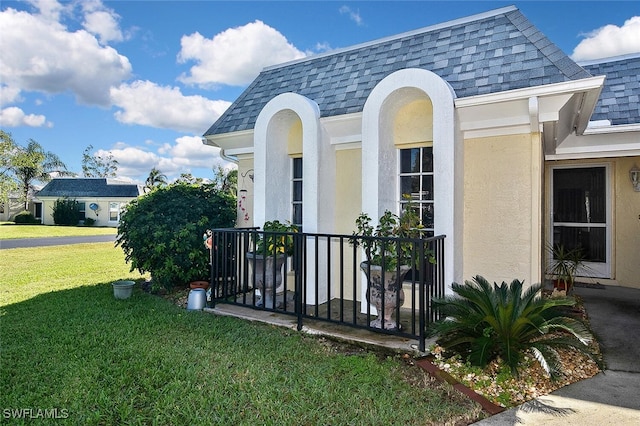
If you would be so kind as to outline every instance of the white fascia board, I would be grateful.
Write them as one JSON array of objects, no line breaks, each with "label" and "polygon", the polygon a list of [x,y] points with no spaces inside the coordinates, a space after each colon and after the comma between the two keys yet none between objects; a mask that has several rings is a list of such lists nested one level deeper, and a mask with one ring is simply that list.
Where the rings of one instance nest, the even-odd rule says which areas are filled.
[{"label": "white fascia board", "polygon": [[336,146],[344,144],[360,143],[362,139],[362,112],[321,118],[320,121],[325,131],[328,132],[330,144]]},{"label": "white fascia board", "polygon": [[203,138],[203,143],[206,145],[217,147],[229,152],[230,150],[242,148],[251,148],[253,151],[253,137],[254,133],[253,129],[210,136]]},{"label": "white fascia board", "polygon": [[591,135],[602,134],[623,133],[636,132],[640,132],[640,124],[629,124],[627,125],[607,125],[603,126],[595,125],[588,127],[584,132],[584,136]]},{"label": "white fascia board", "polygon": [[548,96],[564,94],[572,94],[600,88],[604,82],[605,76],[599,76],[577,80],[525,88],[493,93],[484,95],[479,95],[462,98],[455,98],[455,104],[456,108],[461,108],[505,102],[517,100],[527,100],[531,97],[535,96],[540,98]]},{"label": "white fascia board", "polygon": [[608,157],[636,156],[640,154],[640,126],[636,126],[636,132],[600,133],[579,136],[575,135],[571,135],[556,148],[554,153],[546,156],[546,159],[552,160],[563,159],[576,159]]}]

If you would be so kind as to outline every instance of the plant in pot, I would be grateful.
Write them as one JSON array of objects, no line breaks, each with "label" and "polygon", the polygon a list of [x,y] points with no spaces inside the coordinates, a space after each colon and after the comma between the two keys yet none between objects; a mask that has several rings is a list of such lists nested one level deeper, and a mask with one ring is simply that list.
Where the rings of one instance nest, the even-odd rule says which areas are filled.
[{"label": "plant in pot", "polygon": [[585,259],[584,252],[580,246],[571,250],[560,244],[554,244],[549,246],[550,255],[550,262],[548,272],[554,279],[554,288],[560,291],[564,291],[568,293],[572,290],[578,270],[585,267]]},{"label": "plant in pot", "polygon": [[276,220],[265,222],[263,232],[254,234],[254,251],[246,254],[250,269],[251,282],[259,292],[261,296],[256,305],[272,309],[279,306],[274,299],[274,288],[276,294],[281,293],[284,289],[282,269],[288,257],[292,255],[294,250],[294,239],[292,233],[298,232],[298,228],[289,222],[283,223]]},{"label": "plant in pot", "polygon": [[[402,283],[407,272],[413,268],[418,269],[422,263],[414,249],[414,243],[405,239],[414,239],[421,238],[425,228],[420,223],[417,211],[408,203],[400,217],[387,210],[380,218],[376,227],[371,224],[371,219],[366,213],[361,213],[356,221],[357,230],[352,235],[350,242],[354,245],[362,245],[366,259],[359,266],[367,278],[367,286],[366,297],[368,302],[376,307],[379,317],[370,322],[370,327],[394,330],[401,328],[399,322],[392,320],[393,312],[404,303],[404,291],[402,287]],[[434,261],[431,251],[424,254],[430,262]],[[393,240],[394,236],[404,240]]]}]

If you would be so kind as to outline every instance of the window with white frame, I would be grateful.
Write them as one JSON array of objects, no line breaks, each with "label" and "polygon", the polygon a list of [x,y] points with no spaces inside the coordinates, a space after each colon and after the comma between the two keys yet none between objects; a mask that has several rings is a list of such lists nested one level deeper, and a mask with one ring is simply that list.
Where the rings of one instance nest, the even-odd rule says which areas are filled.
[{"label": "window with white frame", "polygon": [[120,209],[120,203],[114,202],[110,202],[109,205],[109,221],[112,222],[117,222],[119,221]]},{"label": "window with white frame", "polygon": [[432,147],[417,147],[419,148],[400,149],[399,177],[400,181],[400,207],[403,212],[410,202],[418,214],[422,225],[426,230],[426,236],[434,236],[434,184],[433,161],[433,151]]},{"label": "window with white frame", "polygon": [[292,223],[300,228],[302,227],[302,221],[303,183],[302,158],[293,158],[292,161]]}]

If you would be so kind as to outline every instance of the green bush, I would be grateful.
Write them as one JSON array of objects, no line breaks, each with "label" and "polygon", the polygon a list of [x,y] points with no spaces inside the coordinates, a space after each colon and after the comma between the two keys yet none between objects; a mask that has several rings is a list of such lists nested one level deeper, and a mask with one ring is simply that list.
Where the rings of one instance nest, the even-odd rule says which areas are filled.
[{"label": "green bush", "polygon": [[454,283],[451,288],[456,295],[434,300],[435,306],[439,308],[445,319],[432,324],[432,332],[439,337],[437,343],[446,349],[460,354],[473,364],[484,368],[491,361],[498,358],[511,369],[512,374],[517,375],[522,356],[529,352],[541,365],[548,374],[555,376],[561,369],[561,360],[556,348],[573,348],[595,360],[602,368],[600,360],[592,354],[588,345],[594,338],[592,334],[580,319],[566,316],[563,308],[575,305],[575,300],[567,298],[549,298],[541,297],[542,284],[533,285],[523,293],[523,281],[513,280],[509,285],[504,282],[500,285],[495,282],[492,286],[483,276],[476,276],[472,282],[466,281],[464,285]]},{"label": "green bush", "polygon": [[236,214],[234,197],[209,185],[195,185],[183,183],[177,183],[165,187],[161,187],[129,203],[121,215],[116,244],[121,246],[125,254],[127,262],[131,262],[131,270],[137,269],[141,273],[151,272],[154,289],[164,288],[168,290],[177,285],[186,285],[189,281],[208,279],[210,273],[209,253],[204,244],[203,235],[207,229],[234,226]]},{"label": "green bush", "polygon": [[53,217],[55,225],[78,225],[80,218],[79,204],[76,199],[71,199],[64,197],[56,200],[53,207]]},{"label": "green bush", "polygon": [[84,225],[87,226],[93,226],[96,222],[96,220],[92,218],[85,218],[84,221]]},{"label": "green bush", "polygon": [[15,215],[14,219],[14,223],[19,224],[38,224],[41,222],[37,219],[36,219],[32,213],[26,210],[24,210]]}]

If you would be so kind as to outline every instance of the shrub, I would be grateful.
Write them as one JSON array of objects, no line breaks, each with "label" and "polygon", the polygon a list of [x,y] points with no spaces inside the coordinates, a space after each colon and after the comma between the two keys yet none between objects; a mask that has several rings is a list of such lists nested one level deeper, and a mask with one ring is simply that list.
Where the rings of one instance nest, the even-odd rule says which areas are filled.
[{"label": "shrub", "polygon": [[131,270],[137,269],[141,273],[151,272],[154,289],[164,288],[169,290],[175,285],[186,285],[189,281],[208,279],[210,271],[209,253],[204,244],[202,236],[207,229],[233,226],[236,217],[235,204],[235,197],[216,189],[209,185],[195,185],[183,183],[177,183],[164,187],[160,187],[128,204],[121,215],[116,243],[123,248],[127,262],[131,262]]},{"label": "shrub", "polygon": [[53,207],[53,217],[55,225],[77,225],[80,219],[79,204],[76,200],[65,197],[56,200]]},{"label": "shrub", "polygon": [[26,210],[24,210],[15,215],[14,219],[14,223],[19,224],[38,224],[41,222],[37,219],[36,219],[32,213]]},{"label": "shrub", "polygon": [[84,221],[84,225],[87,226],[93,226],[96,222],[96,220],[92,218],[85,218]]},{"label": "shrub", "polygon": [[561,369],[561,360],[556,348],[573,348],[593,359],[602,367],[600,361],[591,352],[588,345],[594,338],[584,323],[576,318],[564,316],[562,308],[575,305],[575,300],[566,298],[556,298],[552,299],[540,297],[542,284],[533,285],[523,293],[523,281],[513,280],[509,285],[504,282],[500,285],[495,282],[492,286],[484,277],[476,276],[472,282],[466,281],[464,285],[453,283],[452,288],[455,295],[435,300],[434,303],[445,317],[432,325],[433,334],[439,336],[438,344],[463,356],[473,365],[484,367],[494,359],[499,358],[510,368],[512,373],[517,376],[520,362],[525,352],[530,352],[548,374],[555,376]]}]

